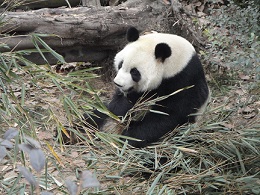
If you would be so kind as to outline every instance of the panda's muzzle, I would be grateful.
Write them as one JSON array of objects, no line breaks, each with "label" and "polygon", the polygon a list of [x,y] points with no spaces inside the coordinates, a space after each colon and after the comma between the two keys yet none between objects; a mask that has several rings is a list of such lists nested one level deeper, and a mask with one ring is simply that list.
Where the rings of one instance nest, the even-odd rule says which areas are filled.
[{"label": "panda's muzzle", "polygon": [[134,87],[130,87],[129,89],[125,90],[124,91],[123,86],[115,82],[114,83],[122,92],[127,93],[128,93],[134,90]]},{"label": "panda's muzzle", "polygon": [[124,86],[117,84],[119,83],[114,82],[114,83],[117,87],[122,88]]}]

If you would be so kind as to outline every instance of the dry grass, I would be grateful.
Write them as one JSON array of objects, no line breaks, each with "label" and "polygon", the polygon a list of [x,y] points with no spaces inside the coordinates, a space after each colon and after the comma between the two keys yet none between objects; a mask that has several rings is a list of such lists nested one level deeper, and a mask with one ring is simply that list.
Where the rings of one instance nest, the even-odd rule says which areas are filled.
[{"label": "dry grass", "polygon": [[[6,82],[2,91],[1,114],[2,133],[9,127],[17,127],[20,133],[19,140],[23,140],[23,135],[30,135],[41,142],[48,160],[45,172],[41,174],[43,186],[48,185],[48,190],[57,193],[65,193],[66,189],[61,185],[65,178],[71,178],[75,180],[83,170],[90,170],[96,174],[101,184],[100,188],[86,190],[86,192],[113,194],[126,194],[130,193],[141,194],[181,194],[200,193],[204,194],[221,193],[233,194],[242,193],[258,193],[259,153],[260,138],[259,125],[259,102],[257,95],[251,94],[246,90],[248,85],[252,85],[254,81],[233,80],[233,85],[222,85],[221,91],[213,82],[211,86],[212,92],[212,98],[207,110],[198,123],[183,126],[175,130],[157,143],[142,149],[132,148],[126,144],[122,145],[119,140],[120,135],[108,133],[113,127],[106,132],[102,132],[86,129],[88,133],[83,135],[78,133],[83,143],[69,146],[61,145],[59,139],[53,139],[54,130],[77,120],[81,123],[80,118],[83,111],[89,111],[93,107],[100,106],[96,102],[97,94],[103,94],[107,86],[101,83],[99,79],[92,79],[95,75],[89,74],[88,70],[73,72],[73,74],[63,75],[56,74],[49,66],[30,66],[13,70],[18,79],[13,79],[11,83]],[[11,190],[16,193],[22,189],[29,190],[28,186],[23,183],[15,167],[21,163],[29,166],[28,160],[22,156],[16,147],[9,151],[9,155],[1,162],[2,178],[2,193],[4,194]],[[99,85],[99,91],[93,91],[90,87],[90,83]],[[239,91],[243,87],[243,92]]]}]

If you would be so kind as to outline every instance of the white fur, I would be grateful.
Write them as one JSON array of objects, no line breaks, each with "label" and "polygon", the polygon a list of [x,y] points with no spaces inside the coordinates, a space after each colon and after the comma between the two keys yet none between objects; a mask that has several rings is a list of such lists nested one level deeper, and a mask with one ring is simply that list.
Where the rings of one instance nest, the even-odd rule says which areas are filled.
[{"label": "white fur", "polygon": [[[154,33],[140,36],[138,40],[130,43],[122,50],[115,56],[114,62],[115,68],[118,72],[114,80],[114,82],[122,86],[121,90],[125,92],[132,87],[138,92],[142,92],[147,90],[151,90],[157,88],[161,83],[163,79],[167,78],[172,77],[181,71],[187,64],[191,58],[195,51],[194,47],[185,39],[176,35],[159,33]],[[170,57],[165,59],[163,63],[159,60],[155,58],[155,48],[158,43],[165,43],[169,45],[172,53]],[[141,80],[137,83],[133,81],[130,72],[131,68],[137,68],[141,75]],[[118,70],[118,64],[123,60],[122,68]]]}]

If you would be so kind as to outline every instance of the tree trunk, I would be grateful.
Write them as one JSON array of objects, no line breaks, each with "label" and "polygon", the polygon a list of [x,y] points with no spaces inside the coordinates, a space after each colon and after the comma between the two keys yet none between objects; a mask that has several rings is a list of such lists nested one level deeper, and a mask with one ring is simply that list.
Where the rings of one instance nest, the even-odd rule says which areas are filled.
[{"label": "tree trunk", "polygon": [[[0,42],[5,43],[9,46],[9,50],[15,50],[32,49],[34,46],[31,41],[31,33],[51,34],[56,35],[43,38],[44,41],[52,48],[65,57],[66,62],[79,61],[91,61],[102,60],[107,57],[125,43],[125,35],[126,29],[130,26],[135,26],[141,31],[148,30],[167,31],[168,25],[164,19],[166,12],[170,7],[160,3],[163,1],[139,0],[132,0],[119,6],[111,7],[96,7],[58,8],[50,9],[46,8],[38,10],[23,12],[7,12],[5,17],[8,23],[0,28],[1,33],[13,34],[13,37],[4,37],[0,38]],[[39,55],[32,55],[28,58],[36,63],[45,63]],[[46,56],[51,64],[56,63],[56,60],[50,56]],[[8,51],[8,49],[0,48],[0,52]]]}]

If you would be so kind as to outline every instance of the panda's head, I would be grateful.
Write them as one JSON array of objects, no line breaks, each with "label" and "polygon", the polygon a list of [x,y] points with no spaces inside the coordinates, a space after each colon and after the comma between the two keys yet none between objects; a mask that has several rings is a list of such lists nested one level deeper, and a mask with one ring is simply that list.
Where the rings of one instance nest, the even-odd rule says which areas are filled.
[{"label": "panda's head", "polygon": [[116,85],[122,92],[127,93],[132,91],[141,92],[152,90],[157,88],[161,83],[163,79],[172,77],[184,68],[192,56],[194,49],[189,42],[182,38],[174,35],[159,33],[154,33],[141,36],[136,28],[132,27],[127,30],[127,40],[130,42],[115,56],[114,65],[117,72],[114,82]]}]

